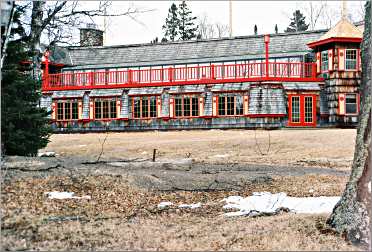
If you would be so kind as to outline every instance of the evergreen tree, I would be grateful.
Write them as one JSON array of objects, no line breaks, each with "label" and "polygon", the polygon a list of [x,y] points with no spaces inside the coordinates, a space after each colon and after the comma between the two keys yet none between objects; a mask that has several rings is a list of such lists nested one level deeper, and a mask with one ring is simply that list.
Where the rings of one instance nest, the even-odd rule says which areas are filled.
[{"label": "evergreen tree", "polygon": [[178,11],[179,17],[179,30],[180,40],[190,40],[197,37],[197,33],[198,27],[199,26],[195,25],[194,21],[197,18],[192,16],[192,12],[187,6],[185,1],[181,1],[183,2],[179,5]]},{"label": "evergreen tree", "polygon": [[257,30],[257,25],[255,23],[254,28],[254,33],[256,36],[258,31]]},{"label": "evergreen tree", "polygon": [[275,34],[278,34],[278,27],[276,23],[275,28]]},{"label": "evergreen tree", "polygon": [[[41,81],[35,81],[31,75],[31,68],[23,67],[20,62],[28,59],[29,52],[24,48],[27,48],[26,44],[20,40],[14,40],[9,42],[3,67],[1,70],[2,74],[1,99],[1,121],[2,153],[8,155],[14,155],[31,156],[36,155],[39,149],[46,146],[51,132],[49,125],[49,119],[47,119],[48,112],[45,109],[38,107],[41,95],[40,90]],[[23,30],[18,27],[12,31],[12,36],[19,34]],[[18,13],[14,16],[17,20]]]},{"label": "evergreen tree", "polygon": [[163,25],[162,29],[165,31],[164,38],[171,41],[174,41],[179,33],[178,32],[180,19],[179,21],[177,9],[178,10],[177,6],[173,3],[172,3],[171,7],[168,12],[168,17],[166,18],[165,25]]},{"label": "evergreen tree", "polygon": [[291,18],[291,21],[289,27],[288,26],[285,32],[292,32],[305,31],[308,29],[309,25],[310,24],[306,24],[305,19],[305,18],[301,12],[299,11],[301,10],[296,10],[293,14],[293,18]]}]

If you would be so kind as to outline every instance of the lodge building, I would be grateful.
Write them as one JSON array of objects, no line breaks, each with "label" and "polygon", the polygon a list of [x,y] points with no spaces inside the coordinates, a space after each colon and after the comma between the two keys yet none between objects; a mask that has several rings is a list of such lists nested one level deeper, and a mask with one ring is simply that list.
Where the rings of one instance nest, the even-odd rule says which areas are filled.
[{"label": "lodge building", "polygon": [[102,32],[94,27],[88,27],[81,30],[81,47],[56,47],[46,52],[43,61],[43,77],[41,106],[50,110],[53,128],[57,131],[136,130],[239,128],[320,127],[340,127],[355,126],[358,120],[360,98],[361,65],[360,48],[362,37],[362,30],[344,18],[329,30],[323,30],[190,41],[116,46],[102,46]]}]

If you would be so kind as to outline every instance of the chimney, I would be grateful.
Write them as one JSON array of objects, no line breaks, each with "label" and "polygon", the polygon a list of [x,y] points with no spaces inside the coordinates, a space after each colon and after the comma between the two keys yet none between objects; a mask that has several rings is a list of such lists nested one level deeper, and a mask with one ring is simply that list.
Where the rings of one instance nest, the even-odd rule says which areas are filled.
[{"label": "chimney", "polygon": [[96,25],[94,24],[88,24],[87,23],[86,28],[80,28],[80,46],[84,47],[95,46],[103,46],[103,31],[98,29]]}]

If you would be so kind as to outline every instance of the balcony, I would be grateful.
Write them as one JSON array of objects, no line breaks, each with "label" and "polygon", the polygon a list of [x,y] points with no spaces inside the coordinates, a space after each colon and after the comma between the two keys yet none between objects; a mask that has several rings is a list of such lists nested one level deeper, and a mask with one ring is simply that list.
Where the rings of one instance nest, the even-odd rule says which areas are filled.
[{"label": "balcony", "polygon": [[89,89],[106,88],[122,88],[139,87],[162,86],[200,84],[211,84],[235,82],[250,82],[271,81],[288,82],[292,81],[299,82],[323,81],[321,78],[317,78],[316,69],[316,63],[262,62],[264,63],[233,64],[229,65],[217,65],[173,68],[155,68],[139,70],[112,71],[104,70],[92,72],[49,74],[44,74],[43,80],[42,91],[63,90]]}]

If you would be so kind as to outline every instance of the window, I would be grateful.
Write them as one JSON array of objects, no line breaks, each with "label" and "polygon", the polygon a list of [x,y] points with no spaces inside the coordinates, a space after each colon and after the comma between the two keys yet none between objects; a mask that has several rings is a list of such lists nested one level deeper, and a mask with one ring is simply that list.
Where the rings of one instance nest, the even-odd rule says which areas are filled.
[{"label": "window", "polygon": [[156,96],[143,96],[139,97],[133,97],[133,117],[136,118],[153,118],[157,116],[157,111]]},{"label": "window", "polygon": [[178,96],[174,98],[175,104],[175,117],[188,117],[193,116],[191,117],[199,116],[199,109],[198,96]]},{"label": "window", "polygon": [[231,115],[243,115],[243,97],[242,95],[232,94],[228,94],[224,95],[220,95],[218,98],[218,115],[222,116]]},{"label": "window", "polygon": [[117,117],[117,113],[116,98],[97,98],[99,99],[95,99],[94,104],[95,105],[94,110],[94,117],[97,119],[108,119],[115,118]]},{"label": "window", "polygon": [[309,96],[305,96],[305,119],[304,117],[305,123],[312,123],[313,121],[313,97]]},{"label": "window", "polygon": [[324,71],[328,71],[329,67],[328,60],[328,51],[322,51],[321,54],[321,69],[322,73]]},{"label": "window", "polygon": [[291,119],[292,123],[299,123],[300,121],[300,97],[298,96],[293,96],[291,97],[292,101],[292,107],[291,112],[292,114]]},{"label": "window", "polygon": [[354,114],[358,113],[357,98],[357,94],[346,94],[346,99],[345,103],[346,109],[346,114]]},{"label": "window", "polygon": [[345,62],[345,69],[350,70],[356,70],[357,60],[357,50],[355,49],[348,49],[347,51],[346,49]]},{"label": "window", "polygon": [[78,101],[76,100],[65,100],[61,101],[58,101],[57,104],[57,120],[77,120],[78,118]]}]

